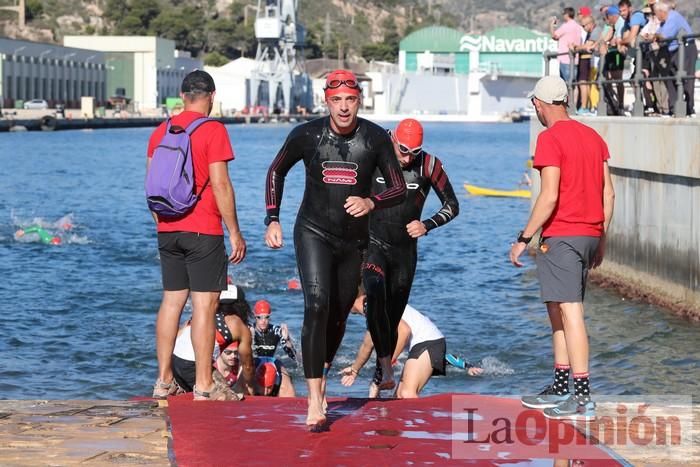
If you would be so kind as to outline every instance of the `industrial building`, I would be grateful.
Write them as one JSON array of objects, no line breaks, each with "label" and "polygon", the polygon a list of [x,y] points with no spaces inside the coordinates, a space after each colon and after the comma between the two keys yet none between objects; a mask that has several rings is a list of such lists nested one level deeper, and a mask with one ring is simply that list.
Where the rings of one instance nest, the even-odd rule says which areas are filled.
[{"label": "industrial building", "polygon": [[203,66],[201,61],[192,58],[186,53],[175,50],[175,41],[152,36],[65,36],[64,46],[87,48],[103,52],[107,71],[106,87],[109,96],[122,93],[130,100],[132,110],[137,111],[157,108],[164,104],[167,97],[179,96],[181,82],[186,74]]},{"label": "industrial building", "polygon": [[451,28],[436,26],[421,29],[410,34],[401,41],[398,60],[399,72],[395,74],[379,73],[368,73],[373,79],[375,112],[384,113],[396,113],[400,114],[420,112],[438,114],[466,114],[475,118],[500,115],[528,106],[526,95],[533,87],[537,79],[544,74],[543,52],[556,49],[556,44],[548,35],[519,27],[498,28],[482,35],[468,35]]},{"label": "industrial building", "polygon": [[106,86],[107,72],[104,53],[98,51],[79,47],[64,47],[57,45],[4,38],[0,38],[0,103],[3,108],[21,107],[23,102],[35,99],[44,99],[52,108],[59,103],[68,107],[79,107],[81,96],[93,96],[98,104],[106,100]]}]

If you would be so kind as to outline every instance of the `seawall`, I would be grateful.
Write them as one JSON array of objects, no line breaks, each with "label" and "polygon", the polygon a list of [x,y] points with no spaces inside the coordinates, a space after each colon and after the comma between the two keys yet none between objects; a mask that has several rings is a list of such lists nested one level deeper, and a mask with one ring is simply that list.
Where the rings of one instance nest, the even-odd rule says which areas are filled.
[{"label": "seawall", "polygon": [[[608,233],[606,257],[602,267],[596,270],[591,277],[596,282],[619,289],[623,294],[644,299],[696,320],[700,320],[700,119],[592,117],[577,119],[600,133],[607,143],[611,154],[610,165],[616,196],[613,220]],[[534,155],[537,136],[543,128],[534,118],[531,122],[530,155]],[[533,168],[533,195],[538,192],[539,178]]]}]

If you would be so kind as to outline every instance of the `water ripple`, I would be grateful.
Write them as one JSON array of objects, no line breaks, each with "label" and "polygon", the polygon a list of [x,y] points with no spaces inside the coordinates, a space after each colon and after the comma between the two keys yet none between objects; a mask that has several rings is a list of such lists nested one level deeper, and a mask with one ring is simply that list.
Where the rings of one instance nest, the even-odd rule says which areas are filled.
[{"label": "water ripple", "polygon": [[[82,132],[1,134],[0,142],[20,157],[4,157],[5,170],[0,173],[0,254],[3,258],[0,297],[4,313],[0,325],[0,398],[100,399],[125,398],[149,393],[155,375],[154,322],[161,295],[159,263],[154,225],[143,201],[144,151],[151,128]],[[468,377],[463,370],[450,369],[446,377],[432,379],[425,392],[465,391],[490,394],[521,394],[546,384],[552,375],[551,336],[546,312],[541,303],[532,257],[525,257],[526,268],[514,269],[507,261],[509,244],[527,220],[528,200],[470,197],[463,193],[462,182],[498,187],[514,187],[526,166],[529,133],[526,125],[427,124],[426,147],[443,160],[461,204],[461,215],[450,224],[419,241],[419,263],[410,302],[431,317],[446,335],[449,351],[483,363],[487,371],[482,377]],[[594,392],[613,394],[698,394],[700,351],[699,326],[674,317],[652,306],[627,300],[590,286],[586,306],[591,346],[591,367]],[[303,294],[287,291],[287,281],[297,276],[291,237],[293,219],[301,200],[304,172],[300,165],[289,172],[282,215],[286,247],[274,252],[263,247],[264,180],[267,167],[292,126],[245,125],[229,127],[237,157],[229,169],[236,191],[241,225],[250,249],[245,263],[229,269],[234,281],[244,287],[251,301],[266,297],[273,305],[273,322],[287,322],[297,343],[303,317]],[[68,219],[72,226],[59,247],[15,241],[15,229],[32,223],[58,230]],[[364,319],[353,315],[334,366],[337,370],[351,363],[364,331]],[[336,377],[329,382],[330,394],[364,396],[372,369],[367,367],[354,387],[343,388]],[[285,359],[296,382],[303,382],[303,370]],[[440,207],[436,196],[430,195],[424,213],[432,213]]]}]

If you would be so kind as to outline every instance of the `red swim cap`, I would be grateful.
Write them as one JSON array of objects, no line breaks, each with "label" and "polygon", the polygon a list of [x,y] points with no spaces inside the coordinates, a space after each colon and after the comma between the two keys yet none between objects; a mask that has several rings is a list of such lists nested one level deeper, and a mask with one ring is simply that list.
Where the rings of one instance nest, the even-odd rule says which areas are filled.
[{"label": "red swim cap", "polygon": [[342,93],[349,93],[357,95],[361,95],[361,89],[358,81],[355,75],[352,71],[341,69],[332,71],[328,74],[324,88],[325,96],[328,97]]},{"label": "red swim cap", "polygon": [[235,341],[230,344],[224,349],[222,350],[237,350],[239,345],[239,341]]},{"label": "red swim cap", "polygon": [[397,126],[394,133],[397,141],[411,150],[422,147],[423,141],[423,127],[417,120],[409,118],[401,121]]},{"label": "red swim cap", "polygon": [[254,309],[254,314],[257,315],[269,315],[271,312],[271,307],[268,301],[264,300],[260,300],[255,304]]},{"label": "red swim cap", "polygon": [[288,289],[291,290],[299,290],[301,289],[301,285],[299,280],[295,279],[290,279],[288,282]]},{"label": "red swim cap", "polygon": [[264,387],[270,387],[275,385],[277,378],[277,370],[275,364],[271,362],[265,362],[258,366],[256,373],[256,379],[259,386]]},{"label": "red swim cap", "polygon": [[58,245],[61,244],[61,238],[57,236],[55,236],[50,240],[50,244],[54,245]]}]

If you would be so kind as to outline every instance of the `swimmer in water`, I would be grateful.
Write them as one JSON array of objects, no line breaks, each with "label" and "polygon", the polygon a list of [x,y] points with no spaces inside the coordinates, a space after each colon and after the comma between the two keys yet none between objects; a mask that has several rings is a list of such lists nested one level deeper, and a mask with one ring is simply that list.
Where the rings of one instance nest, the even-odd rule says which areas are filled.
[{"label": "swimmer in water", "polygon": [[[446,359],[446,342],[443,334],[429,318],[412,307],[407,305],[400,321],[398,329],[398,339],[393,354],[392,362],[396,362],[398,358],[405,349],[409,353],[395,395],[399,398],[417,398],[432,376],[440,376],[445,375]],[[367,332],[353,364],[340,371],[342,376],[341,383],[345,386],[351,386],[370,357],[374,347],[370,333]],[[382,366],[377,364],[370,387],[369,398],[378,397],[382,387]],[[477,367],[470,367],[467,372],[471,376],[478,376],[484,371]],[[357,308],[361,299],[361,295],[352,310],[362,314]]]},{"label": "swimmer in water", "polygon": [[62,242],[60,237],[52,234],[42,227],[35,225],[22,229],[18,229],[15,233],[15,238],[18,239],[28,235],[34,234],[38,235],[40,241],[44,244],[58,245]]}]

